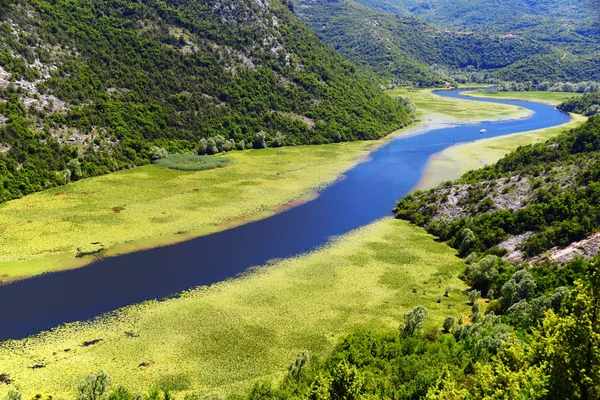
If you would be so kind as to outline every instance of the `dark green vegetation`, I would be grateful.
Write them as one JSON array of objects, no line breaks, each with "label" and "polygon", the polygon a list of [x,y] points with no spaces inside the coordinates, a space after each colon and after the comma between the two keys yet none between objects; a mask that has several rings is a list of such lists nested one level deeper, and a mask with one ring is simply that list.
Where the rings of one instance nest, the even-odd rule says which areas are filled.
[{"label": "dark green vegetation", "polygon": [[218,157],[203,156],[188,154],[176,154],[174,155],[169,155],[163,158],[157,160],[153,163],[159,166],[172,169],[186,171],[197,171],[223,167],[229,163],[228,158]]},{"label": "dark green vegetation", "polygon": [[[578,258],[562,268],[542,265],[531,269],[516,269],[493,256],[487,256],[468,267],[462,277],[468,282],[477,281],[471,291],[472,313],[457,320],[448,316],[441,327],[423,331],[422,325],[428,314],[425,308],[417,307],[404,315],[404,320],[397,331],[358,331],[341,339],[332,354],[324,359],[302,352],[291,362],[283,379],[277,384],[268,381],[256,383],[247,396],[228,396],[229,399],[403,399],[557,399],[600,399],[600,257],[588,262]],[[79,386],[79,400],[97,400],[106,395],[112,400],[131,400],[135,396],[124,387],[111,388],[109,376],[103,371],[89,376]],[[174,398],[172,391],[178,391],[186,384],[175,378],[145,393],[143,400]],[[484,310],[477,300],[482,280],[491,288],[500,288]],[[224,399],[219,393],[187,393],[185,400]],[[10,400],[18,398],[18,392],[12,392]]]},{"label": "dark green vegetation", "polygon": [[459,250],[460,254],[465,256],[473,252],[489,252],[503,255],[513,248],[503,241],[513,238],[525,257],[533,257],[557,246],[564,247],[575,241],[586,238],[600,228],[600,170],[598,166],[600,158],[600,116],[590,118],[584,125],[546,143],[522,147],[493,165],[466,174],[454,184],[448,183],[424,193],[419,192],[409,195],[398,203],[397,216],[411,221],[421,226]]},{"label": "dark green vegetation", "polygon": [[559,0],[539,2],[516,0],[507,2],[474,0],[462,2],[393,0],[380,2],[366,0],[355,2],[349,0],[333,1],[320,0],[316,1],[300,0],[295,7],[295,13],[306,21],[310,28],[349,59],[389,81],[400,84],[438,85],[446,80],[462,83],[473,82],[519,81],[523,82],[599,80],[600,26],[590,12],[590,5],[584,1],[570,2]]},{"label": "dark green vegetation", "polygon": [[67,182],[149,162],[151,145],[161,146],[172,153],[198,151],[201,139],[222,135],[228,142],[255,144],[258,132],[264,132],[262,144],[324,143],[377,138],[408,123],[411,119],[405,107],[382,93],[350,63],[322,43],[278,1],[221,1],[145,2],[86,0],[80,2],[33,0],[3,6],[0,46],[0,202]]},{"label": "dark green vegetation", "polygon": [[319,1],[315,3],[307,1],[297,5],[295,11],[321,39],[330,44],[355,63],[366,66],[378,75],[397,80],[416,83],[423,86],[440,85],[445,81],[440,76],[448,75],[450,71],[429,71],[429,65],[439,65],[445,68],[456,68],[463,69],[468,67],[480,70],[496,69],[507,66],[531,55],[550,52],[548,47],[534,42],[522,40],[507,40],[501,37],[491,38],[487,35],[444,32],[433,26],[412,17],[404,17],[375,11],[350,1],[332,2]]},{"label": "dark green vegetation", "polygon": [[588,93],[576,98],[572,98],[558,106],[558,108],[564,111],[576,113],[584,115],[589,116],[595,115],[600,113],[600,93]]}]

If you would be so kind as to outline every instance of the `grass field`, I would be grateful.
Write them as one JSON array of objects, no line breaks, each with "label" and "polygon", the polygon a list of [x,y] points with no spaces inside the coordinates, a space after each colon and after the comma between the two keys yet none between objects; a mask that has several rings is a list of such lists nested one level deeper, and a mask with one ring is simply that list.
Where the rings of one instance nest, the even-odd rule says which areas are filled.
[{"label": "grass field", "polygon": [[540,130],[518,133],[501,137],[484,139],[473,142],[452,146],[433,156],[431,158],[420,181],[414,189],[424,190],[437,186],[440,182],[457,179],[469,170],[478,169],[496,162],[512,151],[521,146],[543,142],[555,137],[566,130],[576,128],[585,122],[588,118],[573,113],[571,122],[557,127]]},{"label": "grass field", "polygon": [[412,100],[416,105],[420,118],[427,121],[450,122],[459,122],[466,123],[487,120],[495,120],[517,118],[522,118],[530,115],[530,111],[523,108],[510,105],[503,105],[488,103],[459,99],[443,98],[432,93],[433,89],[416,90],[408,91],[404,87],[386,92],[390,95],[407,97]]},{"label": "grass field", "polygon": [[581,96],[580,93],[549,92],[543,91],[513,92],[500,92],[478,91],[464,93],[467,95],[475,97],[489,98],[512,99],[535,101],[553,105],[557,105],[574,96]]},{"label": "grass field", "polygon": [[[398,327],[404,313],[418,305],[424,305],[430,312],[425,328],[440,329],[445,315],[468,315],[467,297],[461,292],[466,286],[456,277],[465,265],[447,245],[437,242],[421,229],[391,218],[386,218],[340,238],[325,248],[263,268],[242,278],[191,291],[178,298],[160,302],[150,302],[125,308],[116,315],[91,323],[70,325],[31,339],[0,343],[0,374],[6,374],[14,384],[0,384],[0,398],[12,387],[19,387],[27,400],[38,394],[51,394],[56,398],[73,398],[78,382],[87,374],[103,369],[111,375],[115,384],[122,384],[137,392],[158,385],[181,391],[177,396],[183,399],[183,392],[216,390],[224,394],[244,392],[257,378],[278,380],[299,351],[307,350],[312,354],[326,355],[340,336],[359,328],[378,329]],[[103,339],[96,344],[84,347],[83,342]],[[453,288],[448,298],[443,295],[448,284]]]},{"label": "grass field", "polygon": [[84,180],[35,194],[0,205],[0,279],[7,281],[63,268],[74,267],[89,262],[91,256],[79,258],[75,256],[102,251],[108,255],[174,242],[224,229],[230,225],[270,215],[290,201],[300,199],[308,193],[334,181],[338,175],[353,165],[375,145],[382,142],[355,142],[318,146],[301,146],[228,153],[226,157],[232,161],[227,167],[197,172],[176,171],[151,165]]}]

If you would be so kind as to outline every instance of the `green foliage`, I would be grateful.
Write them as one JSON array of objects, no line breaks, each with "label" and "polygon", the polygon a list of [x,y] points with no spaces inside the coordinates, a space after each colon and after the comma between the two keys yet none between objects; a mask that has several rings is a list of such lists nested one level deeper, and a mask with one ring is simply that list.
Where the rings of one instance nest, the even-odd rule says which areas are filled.
[{"label": "green foliage", "polygon": [[[8,22],[0,22],[0,67],[10,73],[13,80],[35,81],[36,94],[27,93],[16,84],[0,89],[0,115],[8,120],[0,128],[0,147],[9,149],[0,159],[0,202],[65,183],[65,171],[70,160],[78,158],[82,174],[72,174],[71,179],[80,179],[150,162],[152,146],[162,147],[170,153],[198,152],[212,154],[233,148],[230,141],[252,143],[257,132],[264,131],[268,142],[281,131],[289,144],[326,143],[341,141],[375,139],[410,122],[410,117],[404,106],[385,95],[351,64],[321,42],[292,15],[287,5],[276,0],[262,5],[245,0],[235,6],[235,11],[204,1],[133,3],[126,1],[91,0],[82,2],[34,0],[5,10],[15,29],[14,34]],[[205,148],[200,139],[220,136],[226,140]],[[57,103],[57,107],[37,103],[43,97]]]},{"label": "green foliage", "polygon": [[23,395],[17,390],[10,390],[5,398],[5,400],[21,400],[23,399]]},{"label": "green foliage", "polygon": [[202,156],[190,154],[173,154],[157,160],[154,163],[159,166],[172,169],[184,171],[198,171],[224,167],[230,162],[229,159],[222,157],[218,157]]},{"label": "green foliage", "polygon": [[597,93],[587,93],[580,97],[576,98],[572,98],[561,104],[557,108],[564,111],[576,113],[588,116],[592,116],[600,113],[600,93],[596,92]]},{"label": "green foliage", "polygon": [[442,327],[445,333],[449,333],[454,325],[455,323],[455,318],[452,316],[447,316],[444,321]]},{"label": "green foliage", "polygon": [[[468,196],[460,203],[469,215],[444,224],[432,220],[438,210],[440,199],[438,189],[406,196],[397,205],[397,217],[409,220],[427,228],[429,232],[438,236],[460,251],[463,256],[471,252],[495,252],[495,247],[510,236],[533,232],[524,242],[522,249],[526,256],[532,257],[556,246],[563,247],[589,236],[600,228],[600,146],[600,117],[594,116],[580,127],[565,133],[551,142],[521,147],[493,165],[466,173],[457,184],[467,185]],[[514,176],[531,183],[532,194],[518,210],[500,210],[484,212],[477,207],[485,197],[489,198],[493,186],[498,182],[504,182]],[[567,173],[572,174],[569,178],[564,178]],[[486,294],[486,288],[482,287],[482,292]]]},{"label": "green foliage", "polygon": [[589,279],[576,283],[566,302],[565,306],[558,315],[550,310],[538,330],[534,331],[534,347],[539,363],[545,363],[549,378],[549,383],[548,387],[551,398],[595,399],[600,397],[600,259],[596,258],[590,264],[590,272]]},{"label": "green foliage", "polygon": [[[579,7],[573,7],[565,0],[554,0],[550,2],[535,2],[516,0],[506,2],[475,0],[448,3],[447,1],[399,0],[375,1],[371,0],[345,1],[299,1],[303,11],[297,13],[320,38],[331,45],[349,59],[394,86],[400,85],[443,86],[446,81],[462,83],[474,82],[487,83],[511,80],[520,82],[571,81],[599,80],[598,57],[600,49],[597,30],[590,15],[582,12],[586,7],[583,0],[577,0]],[[564,18],[568,15],[574,18],[566,23]],[[574,20],[577,27],[570,27]]]},{"label": "green foliage", "polygon": [[149,154],[149,156],[151,161],[156,161],[160,159],[162,159],[168,156],[168,152],[166,149],[155,146],[154,146],[150,149]]},{"label": "green foliage", "polygon": [[77,398],[79,400],[98,400],[104,398],[111,383],[111,379],[107,372],[103,371],[99,371],[99,372],[91,374],[82,381],[79,386],[79,394]]},{"label": "green foliage", "polygon": [[428,314],[428,310],[421,306],[418,306],[404,315],[404,322],[401,324],[400,329],[401,334],[405,337],[413,337],[419,334],[422,328],[422,325]]}]

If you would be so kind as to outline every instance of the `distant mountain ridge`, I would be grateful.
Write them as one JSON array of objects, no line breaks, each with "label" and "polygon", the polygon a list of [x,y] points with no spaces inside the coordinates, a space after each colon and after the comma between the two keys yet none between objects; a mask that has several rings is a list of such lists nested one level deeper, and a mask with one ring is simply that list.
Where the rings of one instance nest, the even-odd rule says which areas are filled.
[{"label": "distant mountain ridge", "polygon": [[[508,2],[484,2],[477,0],[461,2],[390,0],[378,2],[367,0],[355,1],[297,0],[295,11],[321,39],[333,46],[349,59],[380,76],[402,82],[408,81],[425,86],[442,82],[451,77],[452,73],[444,73],[443,69],[477,70],[481,79],[486,77],[504,80],[536,81],[599,80],[600,76],[597,60],[600,53],[600,29],[586,8],[590,5],[582,0],[572,3],[560,0],[555,0],[540,7],[533,1],[512,0]],[[520,8],[519,3],[528,3]]]}]

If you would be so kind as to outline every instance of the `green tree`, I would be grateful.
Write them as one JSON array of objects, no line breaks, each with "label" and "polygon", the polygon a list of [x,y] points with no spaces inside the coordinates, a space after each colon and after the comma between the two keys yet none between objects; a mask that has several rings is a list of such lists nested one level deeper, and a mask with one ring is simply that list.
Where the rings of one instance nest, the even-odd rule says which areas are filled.
[{"label": "green tree", "polygon": [[256,135],[254,141],[254,148],[259,149],[266,148],[266,133],[263,131],[259,131]]},{"label": "green tree", "polygon": [[105,395],[108,388],[111,383],[111,379],[107,372],[103,371],[99,371],[99,372],[88,375],[80,384],[78,388],[79,393],[77,397],[78,400],[95,400],[102,399]]},{"label": "green tree", "polygon": [[149,154],[149,156],[152,161],[155,161],[164,158],[168,156],[168,151],[165,149],[160,147],[154,146],[150,149]]},{"label": "green tree", "polygon": [[80,162],[76,159],[71,159],[67,164],[67,168],[70,172],[70,179],[74,181],[79,180],[82,176],[82,171]]},{"label": "green tree", "polygon": [[512,276],[502,287],[501,292],[503,305],[507,308],[516,303],[522,300],[531,298],[534,294],[537,286],[530,272],[525,269],[523,269],[515,272]]},{"label": "green tree", "polygon": [[478,363],[476,367],[475,386],[472,395],[474,400],[503,400],[524,399],[531,400],[544,398],[547,392],[546,385],[546,378],[543,368],[533,363],[531,350],[526,346],[513,339],[510,345],[502,349],[492,359],[492,363]]},{"label": "green tree", "polygon": [[206,139],[205,138],[201,138],[199,142],[198,153],[199,155],[203,155],[206,154],[208,146],[208,143]]},{"label": "green tree", "polygon": [[443,323],[443,329],[445,333],[449,333],[455,323],[455,318],[452,316],[446,316],[446,317]]},{"label": "green tree", "polygon": [[585,282],[578,281],[565,301],[565,305],[558,316],[552,309],[548,311],[539,329],[534,330],[534,342],[536,353],[540,363],[544,363],[549,377],[549,393],[552,398],[563,398],[589,400],[600,399],[600,262],[597,257],[590,264],[590,272],[589,279]]},{"label": "green tree", "polygon": [[215,139],[211,137],[207,139],[207,145],[206,154],[212,155],[218,153],[219,150],[216,143]]},{"label": "green tree", "polygon": [[473,250],[477,242],[477,238],[474,232],[468,228],[464,228],[459,235],[459,251],[461,255],[465,256]]},{"label": "green tree", "polygon": [[357,368],[344,360],[337,365],[333,371],[330,387],[330,395],[332,400],[350,400],[359,399],[362,391],[364,381]]},{"label": "green tree", "polygon": [[408,312],[404,315],[404,321],[400,327],[400,332],[403,337],[412,337],[418,334],[422,328],[422,324],[428,315],[428,310],[421,306],[418,306],[412,310]]}]

